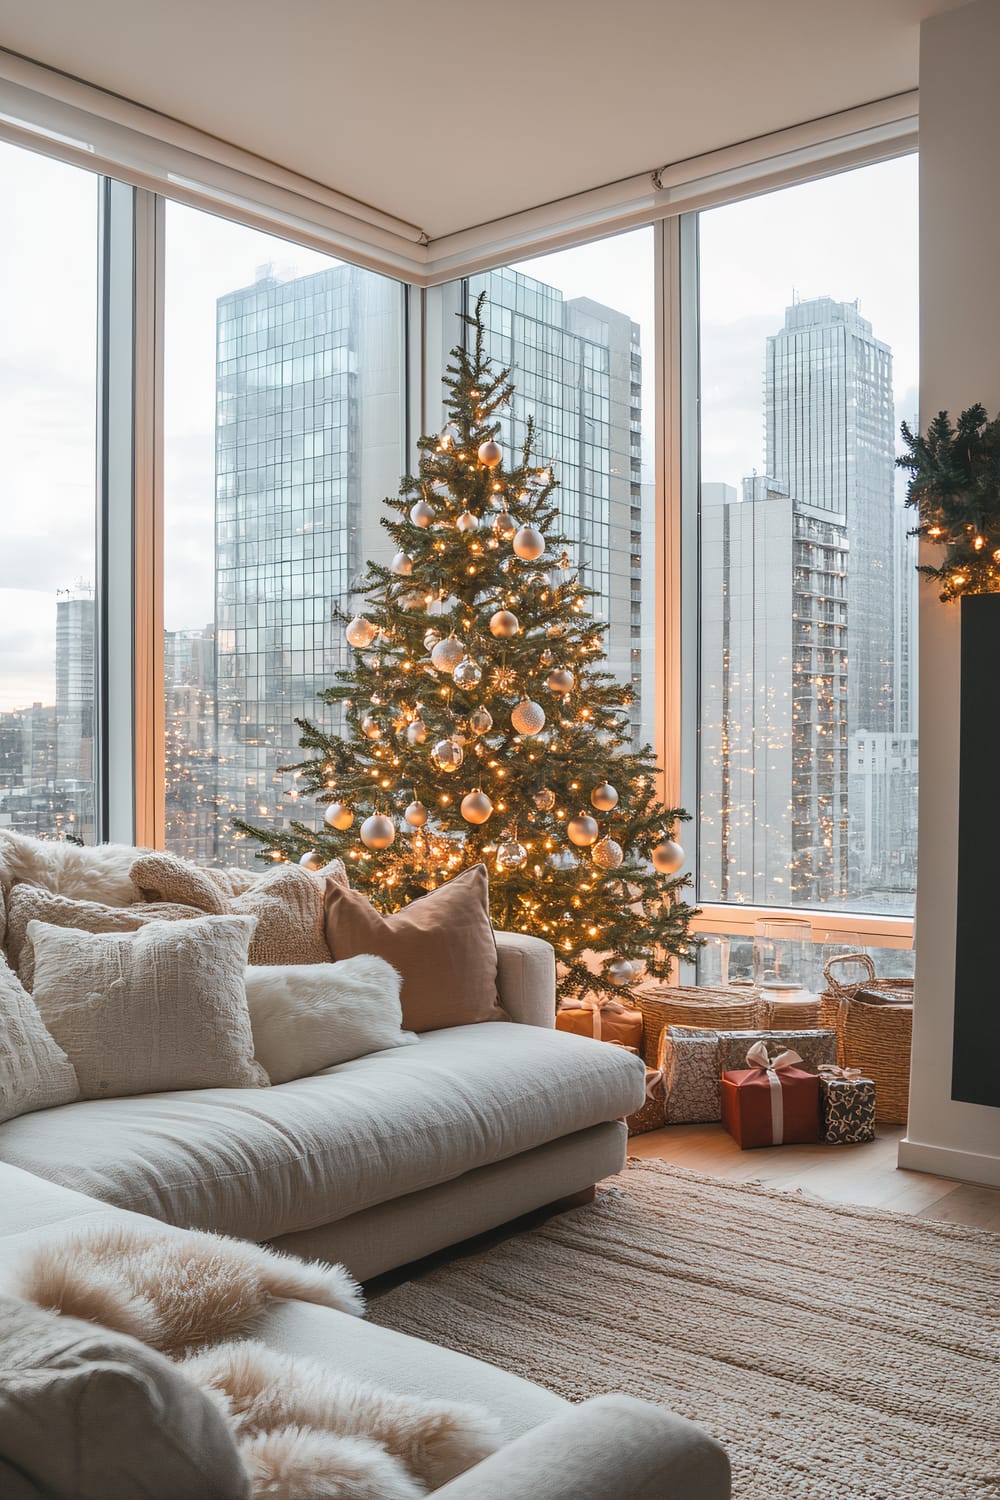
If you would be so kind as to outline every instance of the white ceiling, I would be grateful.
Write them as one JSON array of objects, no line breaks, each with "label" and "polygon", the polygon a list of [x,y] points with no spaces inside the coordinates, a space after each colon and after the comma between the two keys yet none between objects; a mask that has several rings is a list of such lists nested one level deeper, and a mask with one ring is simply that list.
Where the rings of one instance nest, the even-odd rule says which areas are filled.
[{"label": "white ceiling", "polygon": [[911,89],[917,85],[919,22],[961,0],[490,0],[92,0],[0,0],[0,45],[182,121],[419,226],[433,238],[784,127]]}]

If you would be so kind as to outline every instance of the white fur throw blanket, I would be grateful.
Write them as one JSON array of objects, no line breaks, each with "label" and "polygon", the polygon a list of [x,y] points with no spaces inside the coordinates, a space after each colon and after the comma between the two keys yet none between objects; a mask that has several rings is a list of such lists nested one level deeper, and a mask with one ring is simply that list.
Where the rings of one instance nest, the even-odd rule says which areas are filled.
[{"label": "white fur throw blanket", "polygon": [[201,1232],[150,1233],[127,1226],[80,1233],[34,1252],[11,1290],[37,1305],[127,1334],[180,1361],[183,1372],[216,1401],[228,1419],[259,1500],[418,1500],[481,1460],[498,1446],[498,1425],[479,1407],[391,1394],[314,1362],[277,1353],[245,1336],[273,1299],[290,1298],[318,1303],[356,1316],[364,1312],[361,1291],[343,1267],[308,1263],[247,1243]]}]

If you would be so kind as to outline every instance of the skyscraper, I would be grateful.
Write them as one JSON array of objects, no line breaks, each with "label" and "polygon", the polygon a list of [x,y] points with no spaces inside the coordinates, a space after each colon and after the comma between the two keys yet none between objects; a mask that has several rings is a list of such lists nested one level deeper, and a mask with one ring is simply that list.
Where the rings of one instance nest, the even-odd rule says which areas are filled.
[{"label": "skyscraper", "polygon": [[95,691],[94,663],[95,619],[94,593],[91,585],[79,581],[73,588],[57,591],[56,659],[57,776],[60,782],[93,780],[94,699]]}]

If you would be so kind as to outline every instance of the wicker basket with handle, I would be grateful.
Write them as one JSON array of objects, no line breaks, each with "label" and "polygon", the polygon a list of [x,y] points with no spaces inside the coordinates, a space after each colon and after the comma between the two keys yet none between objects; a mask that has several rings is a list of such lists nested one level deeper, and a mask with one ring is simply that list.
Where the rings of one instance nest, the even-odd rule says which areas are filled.
[{"label": "wicker basket with handle", "polygon": [[[821,1025],[837,1029],[840,1065],[859,1068],[876,1083],[876,1120],[882,1123],[905,1124],[907,1120],[912,1029],[913,981],[901,978],[877,979],[874,964],[866,954],[842,955],[830,960],[824,970],[828,985],[821,1002]],[[849,984],[841,983],[831,972],[836,965],[848,962],[859,963],[866,971],[866,979]]]}]

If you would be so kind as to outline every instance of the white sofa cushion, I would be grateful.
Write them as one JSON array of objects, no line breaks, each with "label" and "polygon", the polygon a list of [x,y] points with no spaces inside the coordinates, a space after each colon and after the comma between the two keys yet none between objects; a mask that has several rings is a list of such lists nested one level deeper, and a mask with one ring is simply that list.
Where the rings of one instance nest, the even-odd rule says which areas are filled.
[{"label": "white sofa cushion", "polygon": [[82,1102],[0,1125],[0,1159],[111,1204],[144,1212],[171,1223],[261,1240],[322,1225],[636,1110],[644,1098],[644,1065],[621,1048],[539,1027],[484,1024],[426,1033],[417,1044],[371,1055],[269,1090],[214,1089]]}]

